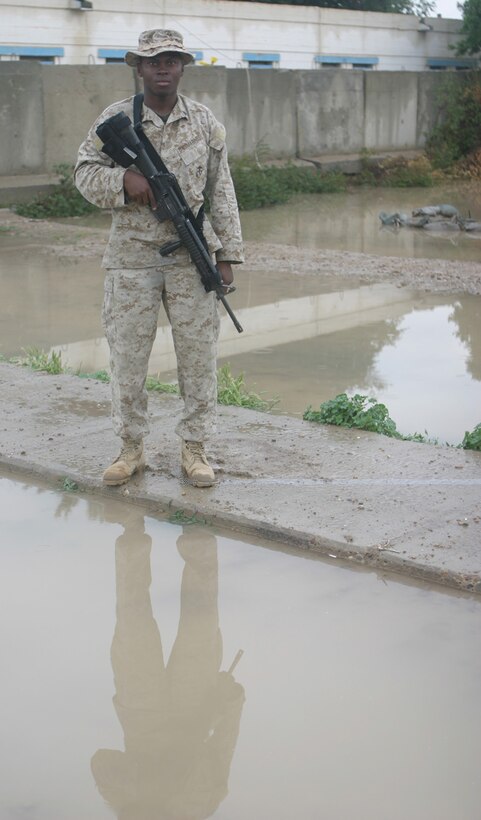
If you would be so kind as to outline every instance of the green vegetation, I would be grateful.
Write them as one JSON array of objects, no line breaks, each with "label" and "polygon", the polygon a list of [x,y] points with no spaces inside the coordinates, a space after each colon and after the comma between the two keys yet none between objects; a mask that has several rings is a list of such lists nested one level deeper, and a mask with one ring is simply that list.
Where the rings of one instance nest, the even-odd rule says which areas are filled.
[{"label": "green vegetation", "polygon": [[[218,386],[217,391],[218,404],[242,407],[262,411],[269,411],[277,403],[278,399],[265,399],[256,393],[246,388],[244,374],[234,377],[230,370],[228,363],[217,371]],[[47,353],[36,348],[26,348],[23,356],[15,357],[10,362],[39,371],[43,371],[53,375],[71,372],[62,366],[61,354],[54,351]],[[179,389],[177,383],[166,383],[153,376],[148,376],[146,380],[146,387],[148,391],[172,394],[179,394]],[[92,373],[78,372],[74,374],[81,378],[92,378],[106,383],[110,382],[110,375],[105,369]]]},{"label": "green vegetation", "polygon": [[[312,422],[370,431],[400,440],[434,444],[439,444],[438,440],[429,437],[427,432],[404,435],[399,432],[385,405],[377,402],[375,398],[357,394],[351,397],[342,392],[334,398],[321,404],[318,410],[308,407],[303,414],[303,419]],[[217,402],[222,405],[242,407],[268,413],[279,401],[278,398],[266,399],[246,387],[244,374],[234,377],[228,364],[218,369]],[[26,348],[24,355],[8,360],[12,363],[56,375],[69,372],[61,363],[61,354],[53,351],[49,354],[36,348]],[[146,386],[149,391],[171,394],[179,394],[178,384],[173,383],[165,383],[154,377],[148,376]],[[459,448],[481,451],[481,422],[470,432],[466,432],[463,440]],[[102,370],[92,373],[76,373],[77,377],[96,379],[103,382],[110,382],[110,376],[107,371]],[[0,360],[6,361],[4,357],[0,356]],[[64,489],[76,489],[64,486]]]},{"label": "green vegetation", "polygon": [[436,102],[439,109],[439,123],[430,134],[426,146],[428,155],[434,167],[447,170],[464,158],[477,155],[476,171],[473,176],[481,176],[481,71],[473,71],[447,76],[439,89]]},{"label": "green vegetation", "polygon": [[373,432],[401,440],[437,444],[437,440],[429,438],[427,434],[416,433],[409,435],[402,435],[398,430],[385,405],[377,402],[375,398],[356,394],[352,398],[343,393],[336,396],[336,397],[321,404],[319,410],[314,410],[309,406],[303,414],[304,420]]},{"label": "green vegetation", "polygon": [[260,2],[279,4],[289,3],[291,5],[300,5],[315,6],[326,8],[344,9],[348,10],[408,14],[422,16],[427,16],[432,13],[435,8],[435,3],[430,0],[260,0]]},{"label": "green vegetation", "polygon": [[64,372],[61,360],[61,354],[54,351],[48,354],[44,351],[32,347],[24,350],[24,356],[13,358],[12,362],[32,369],[38,371],[43,371],[53,375],[57,375]]},{"label": "green vegetation", "polygon": [[463,15],[463,20],[461,30],[461,40],[458,44],[455,52],[459,55],[477,55],[481,50],[481,0],[466,0],[462,5]]},{"label": "green vegetation", "polygon": [[265,400],[257,394],[246,389],[243,372],[237,378],[231,374],[229,365],[226,365],[218,370],[217,400],[219,404],[242,407],[260,411],[269,411],[278,401],[278,399]]},{"label": "green vegetation", "polygon": [[77,483],[71,479],[67,477],[65,477],[62,483],[62,487],[64,491],[71,492],[76,492],[79,488]]},{"label": "green vegetation", "polygon": [[105,370],[101,370],[91,373],[86,373],[78,371],[75,375],[81,378],[89,378],[108,383],[110,382],[110,374]]},{"label": "green vegetation", "polygon": [[207,520],[198,517],[194,514],[190,516],[186,514],[184,510],[178,510],[168,518],[169,523],[185,525],[205,525],[208,523]]},{"label": "green vegetation", "polygon": [[178,385],[174,383],[165,383],[160,381],[154,377],[148,376],[146,380],[146,389],[154,392],[158,392],[172,394],[178,394],[179,390]]},{"label": "green vegetation", "polygon": [[305,168],[289,164],[282,166],[259,166],[253,157],[246,157],[239,159],[234,159],[231,163],[231,171],[240,210],[250,210],[261,207],[284,203],[295,193],[331,193],[346,190],[346,177],[341,173],[324,173],[315,168]]},{"label": "green vegetation", "polygon": [[481,451],[481,422],[471,432],[466,432],[461,445],[462,448],[472,450]]},{"label": "green vegetation", "polygon": [[413,159],[408,159],[404,157],[387,158],[381,161],[373,159],[369,151],[363,151],[362,156],[362,171],[354,180],[354,184],[368,185],[374,187],[431,187],[435,181],[432,164],[426,156],[420,156]]},{"label": "green vegetation", "polygon": [[373,398],[357,394],[350,398],[344,392],[333,399],[322,403],[318,411],[308,407],[302,416],[305,420],[344,427],[361,429],[379,433],[390,437],[401,438],[401,434],[397,430],[395,422],[391,419],[385,405],[379,403]]},{"label": "green vegetation", "polygon": [[73,179],[73,168],[65,163],[54,168],[55,172],[60,176],[60,183],[50,194],[39,196],[30,202],[16,205],[15,210],[19,215],[30,218],[39,219],[62,217],[80,216],[99,209],[85,200],[76,188]]},{"label": "green vegetation", "polygon": [[[315,167],[299,167],[291,163],[276,165],[259,164],[253,155],[231,160],[231,170],[240,211],[286,203],[293,194],[316,194],[341,192],[347,189],[347,177],[341,172],[324,172]],[[79,216],[100,210],[85,200],[74,186],[72,166],[62,165],[55,169],[60,177],[60,183],[51,194],[37,197],[29,203],[17,204],[14,208],[19,215],[30,218],[39,219]],[[418,186],[429,186],[433,184],[431,162],[425,157],[413,160],[407,160],[403,158],[374,162],[365,151],[362,173],[352,183],[357,184],[398,187]],[[264,153],[268,154],[268,150],[264,145]]]}]

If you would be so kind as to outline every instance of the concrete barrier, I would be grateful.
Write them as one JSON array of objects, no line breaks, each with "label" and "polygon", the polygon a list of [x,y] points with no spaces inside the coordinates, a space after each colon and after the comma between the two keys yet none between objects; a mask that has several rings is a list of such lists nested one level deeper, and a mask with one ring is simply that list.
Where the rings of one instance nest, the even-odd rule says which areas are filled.
[{"label": "concrete barrier", "polygon": [[[374,72],[327,69],[309,71],[228,69],[221,67],[188,67],[182,82],[182,92],[209,106],[227,128],[229,151],[233,157],[252,152],[263,142],[274,158],[317,157],[327,154],[352,154],[366,148],[373,151],[419,150],[438,116],[435,91],[444,77],[427,72]],[[78,147],[92,122],[109,103],[128,97],[138,90],[137,74],[125,65],[59,66],[17,62],[0,62],[0,119],[3,135],[0,162],[0,176],[51,173],[59,163],[74,163]]]}]

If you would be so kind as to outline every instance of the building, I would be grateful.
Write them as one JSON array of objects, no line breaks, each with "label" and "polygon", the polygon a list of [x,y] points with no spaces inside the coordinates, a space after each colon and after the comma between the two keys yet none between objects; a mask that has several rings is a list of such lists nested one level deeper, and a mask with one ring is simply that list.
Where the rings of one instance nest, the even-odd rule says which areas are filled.
[{"label": "building", "polygon": [[2,26],[0,36],[0,60],[38,61],[55,64],[100,64],[122,62],[125,51],[136,45],[139,31],[153,28],[174,28],[182,33],[187,48],[194,53],[198,64],[221,65],[230,68],[324,69],[329,68],[392,71],[416,71],[472,68],[478,64],[474,58],[454,58],[452,48],[459,41],[461,21],[438,17],[422,19],[412,15],[361,12],[305,6],[277,5],[236,0],[134,0],[49,0],[48,5],[41,0],[0,0]]}]

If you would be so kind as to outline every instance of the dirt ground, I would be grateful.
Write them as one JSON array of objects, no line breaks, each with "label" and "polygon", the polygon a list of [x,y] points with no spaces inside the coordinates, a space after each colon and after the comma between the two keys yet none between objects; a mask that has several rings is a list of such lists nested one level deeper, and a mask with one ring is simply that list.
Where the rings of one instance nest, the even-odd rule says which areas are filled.
[{"label": "dirt ground", "polygon": [[[454,265],[452,261],[437,259],[417,259],[381,256],[342,251],[302,249],[291,245],[270,244],[245,242],[246,261],[244,267],[253,271],[272,270],[274,266],[280,271],[299,275],[320,273],[325,277],[353,277],[366,283],[386,281],[403,287],[434,292],[481,294],[481,239],[480,242],[480,262],[459,261]],[[3,247],[23,244],[36,247],[37,252],[53,254],[58,257],[71,256],[73,246],[76,256],[100,258],[104,250],[108,232],[106,228],[95,228],[73,223],[62,223],[24,218],[7,209],[0,209],[0,231]]]}]

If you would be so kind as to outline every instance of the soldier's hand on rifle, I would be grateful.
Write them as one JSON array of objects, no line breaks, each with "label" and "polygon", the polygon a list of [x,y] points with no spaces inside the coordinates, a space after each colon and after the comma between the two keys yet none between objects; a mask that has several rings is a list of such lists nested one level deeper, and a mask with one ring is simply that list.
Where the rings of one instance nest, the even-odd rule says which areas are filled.
[{"label": "soldier's hand on rifle", "polygon": [[127,196],[129,202],[134,202],[139,205],[149,205],[154,211],[156,207],[155,197],[147,180],[143,175],[128,169],[124,175],[123,182],[124,190]]},{"label": "soldier's hand on rifle", "polygon": [[220,274],[223,286],[227,293],[230,292],[234,279],[231,263],[224,261],[218,261],[216,266]]}]

